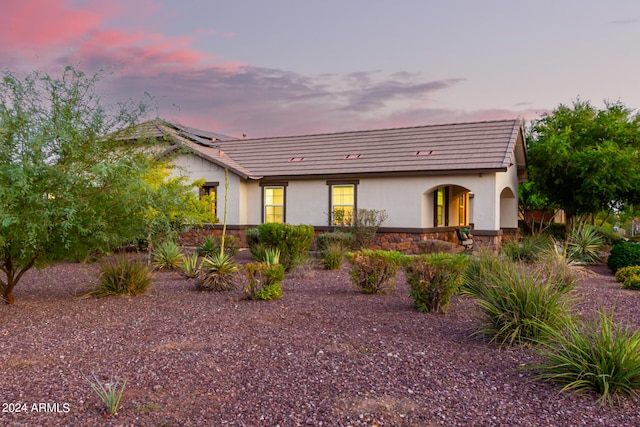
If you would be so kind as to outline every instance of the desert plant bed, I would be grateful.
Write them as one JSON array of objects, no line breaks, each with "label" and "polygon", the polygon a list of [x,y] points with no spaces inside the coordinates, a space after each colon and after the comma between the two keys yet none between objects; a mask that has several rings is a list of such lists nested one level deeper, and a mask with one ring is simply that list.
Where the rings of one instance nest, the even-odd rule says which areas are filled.
[{"label": "desert plant bed", "polygon": [[[230,292],[195,292],[193,283],[176,272],[154,271],[150,290],[141,296],[100,298],[78,296],[87,285],[97,283],[98,264],[61,263],[42,270],[31,270],[17,289],[15,305],[0,305],[0,405],[0,426],[48,425],[53,426],[375,426],[531,426],[550,425],[629,426],[640,425],[637,399],[625,397],[615,406],[596,403],[597,395],[558,392],[558,386],[535,379],[534,373],[520,367],[537,362],[535,354],[527,347],[497,347],[472,336],[479,315],[471,298],[454,296],[447,314],[422,313],[414,309],[402,272],[392,295],[367,295],[355,290],[349,278],[349,265],[335,271],[315,269],[301,279],[288,274],[282,285],[282,298],[274,301],[243,301],[242,287]],[[581,276],[575,290],[578,314],[588,319],[600,307],[616,306],[617,319],[640,328],[640,292],[622,289],[606,266],[597,266]],[[127,382],[117,414],[106,420],[104,407],[85,380],[95,376],[100,379],[119,378]]]}]

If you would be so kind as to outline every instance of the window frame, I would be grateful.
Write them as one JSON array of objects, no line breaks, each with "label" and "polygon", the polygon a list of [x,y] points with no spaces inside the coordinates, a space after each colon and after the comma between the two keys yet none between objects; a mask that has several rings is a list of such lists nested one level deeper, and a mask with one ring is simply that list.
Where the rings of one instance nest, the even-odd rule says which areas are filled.
[{"label": "window frame", "polygon": [[213,192],[214,197],[212,201],[212,206],[211,210],[217,219],[218,217],[217,213],[218,201],[218,190],[219,182],[206,182],[199,188],[199,196],[201,199],[206,196],[211,196],[212,192]]},{"label": "window frame", "polygon": [[[333,191],[335,187],[353,187],[353,204],[350,205],[342,204],[338,206],[352,206],[352,217],[357,211],[357,203],[358,199],[357,194],[357,189],[359,184],[359,180],[328,180],[326,183],[328,187],[328,226],[335,226],[344,225],[335,222],[334,215],[334,211],[336,204],[334,204],[334,191]],[[353,217],[351,221],[353,221]]]},{"label": "window frame", "polygon": [[[433,193],[433,223],[434,227],[444,227],[448,226],[449,222],[449,186],[440,186],[435,189]],[[439,203],[440,195],[442,195],[442,204]]]},{"label": "window frame", "polygon": [[[286,191],[288,184],[287,182],[267,182],[263,183],[260,183],[262,197],[261,208],[261,223],[267,223],[267,207],[282,207],[282,223],[286,223],[286,219],[287,191]],[[270,189],[282,189],[282,204],[266,204],[266,191]]]}]

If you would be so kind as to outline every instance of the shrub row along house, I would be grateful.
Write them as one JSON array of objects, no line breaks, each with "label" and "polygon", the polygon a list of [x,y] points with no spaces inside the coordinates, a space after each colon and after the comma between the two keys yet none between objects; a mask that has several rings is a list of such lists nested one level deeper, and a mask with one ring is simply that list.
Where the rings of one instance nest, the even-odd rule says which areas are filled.
[{"label": "shrub row along house", "polygon": [[[244,229],[266,222],[282,222],[313,225],[317,231],[325,231],[346,220],[358,209],[386,210],[388,218],[379,230],[377,245],[385,249],[416,251],[417,241],[428,239],[457,241],[456,229],[472,227],[474,241],[485,246],[499,246],[504,237],[516,233],[518,225],[518,185],[526,179],[526,150],[523,123],[520,119],[297,136],[239,139],[159,120],[148,121],[138,126],[136,135],[155,138],[170,145],[170,150],[177,150],[171,160],[189,179],[206,181],[200,191],[223,202],[225,189],[225,168],[229,171],[227,218],[228,229],[242,237]],[[223,204],[219,202],[213,205],[218,217],[222,217]]]}]

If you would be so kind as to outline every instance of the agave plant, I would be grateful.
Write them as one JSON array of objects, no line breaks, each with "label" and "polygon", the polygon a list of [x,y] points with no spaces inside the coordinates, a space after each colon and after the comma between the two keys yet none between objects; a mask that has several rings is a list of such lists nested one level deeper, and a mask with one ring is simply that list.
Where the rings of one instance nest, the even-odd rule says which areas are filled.
[{"label": "agave plant", "polygon": [[579,226],[571,230],[568,239],[568,252],[571,259],[579,262],[590,263],[596,263],[601,259],[600,252],[604,245],[604,240],[598,231],[593,227],[582,222]]},{"label": "agave plant", "polygon": [[195,253],[190,255],[183,255],[182,258],[182,266],[181,264],[182,275],[187,278],[190,279],[197,277],[199,271],[198,264],[198,255],[199,254]]},{"label": "agave plant", "polygon": [[179,246],[175,243],[171,241],[167,241],[160,245],[152,254],[152,266],[160,270],[173,270],[179,268],[183,259]]},{"label": "agave plant", "polygon": [[224,253],[218,253],[204,258],[200,266],[200,280],[196,287],[198,290],[215,291],[228,291],[235,289],[235,274],[238,270],[239,266],[231,255]]}]

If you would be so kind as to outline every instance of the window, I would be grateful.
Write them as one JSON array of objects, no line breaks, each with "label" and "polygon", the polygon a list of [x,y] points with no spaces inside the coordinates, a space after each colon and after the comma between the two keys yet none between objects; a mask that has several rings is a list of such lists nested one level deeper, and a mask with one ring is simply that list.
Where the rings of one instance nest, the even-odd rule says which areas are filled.
[{"label": "window", "polygon": [[462,226],[467,225],[467,194],[465,193],[461,195],[460,194],[459,199],[458,207],[459,225]]},{"label": "window", "polygon": [[264,207],[263,222],[268,223],[285,223],[285,186],[264,186],[263,191]]},{"label": "window", "polygon": [[200,198],[208,197],[211,202],[211,211],[217,218],[217,190],[218,182],[206,182],[200,189]]},{"label": "window", "polygon": [[343,184],[341,185],[331,185],[331,201],[332,225],[344,225],[352,223],[355,206],[355,184]]},{"label": "window", "polygon": [[449,191],[448,187],[440,187],[434,191],[434,227],[443,226],[448,226],[448,195]]}]

